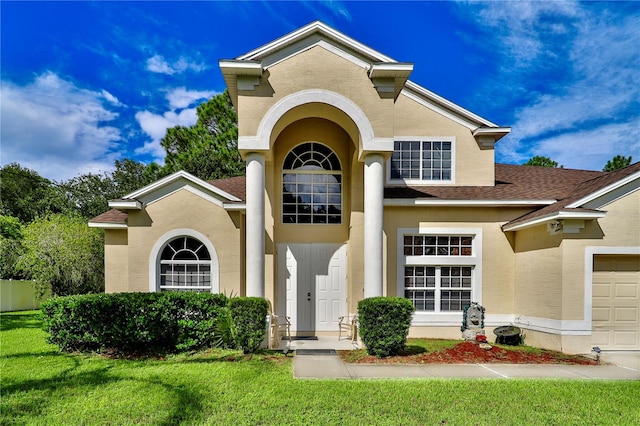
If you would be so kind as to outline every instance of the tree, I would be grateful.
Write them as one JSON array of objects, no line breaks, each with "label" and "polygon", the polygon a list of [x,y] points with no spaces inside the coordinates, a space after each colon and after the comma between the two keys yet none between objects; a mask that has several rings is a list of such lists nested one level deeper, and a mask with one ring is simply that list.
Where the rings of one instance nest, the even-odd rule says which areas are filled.
[{"label": "tree", "polygon": [[603,169],[604,172],[610,172],[627,167],[632,164],[632,156],[626,157],[619,155],[615,155],[612,159],[608,161]]},{"label": "tree", "polygon": [[229,94],[225,92],[215,96],[197,108],[198,119],[196,124],[190,127],[178,126],[168,129],[167,133],[161,142],[166,152],[165,163],[165,171],[169,173],[184,170],[202,179],[215,179],[243,175],[246,168],[237,148],[238,131],[237,126],[237,115],[233,107]]},{"label": "tree", "polygon": [[37,293],[41,296],[49,291],[54,295],[62,296],[76,294],[104,292],[104,265],[103,261],[104,251],[102,230],[88,227],[86,221],[78,216],[67,216],[59,214],[54,214],[43,218],[39,218],[30,223],[23,231],[23,244],[25,251],[18,262],[18,268],[35,281]]},{"label": "tree", "polygon": [[12,163],[0,168],[0,214],[15,217],[25,225],[38,217],[51,213],[59,213],[69,211],[72,207],[67,201],[63,192],[57,186],[47,179],[42,177],[35,171],[22,167],[17,163]]},{"label": "tree", "polygon": [[91,218],[105,212],[108,208],[108,200],[117,198],[117,192],[115,184],[109,173],[98,174],[88,173],[73,178],[60,184],[64,191],[68,200],[73,206],[76,212],[86,219]]},{"label": "tree", "polygon": [[[558,163],[555,161],[547,157],[541,156],[534,156],[525,163],[523,164],[526,165],[537,166],[550,167],[554,168],[558,167]],[[561,169],[564,166],[560,166]]]},{"label": "tree", "polygon": [[22,274],[16,269],[16,265],[23,252],[22,241],[23,226],[18,218],[7,216],[0,216],[0,278],[10,279],[19,279],[23,278]]},{"label": "tree", "polygon": [[168,173],[155,162],[148,165],[129,159],[115,161],[115,170],[110,173],[95,174],[91,173],[78,176],[60,184],[68,201],[81,216],[88,219],[92,218],[104,212],[108,209],[109,200],[120,198],[127,194],[132,192],[157,180]]},{"label": "tree", "polygon": [[135,191],[170,174],[155,162],[146,165],[131,159],[123,159],[122,161],[118,160],[115,161],[115,170],[111,176],[116,188],[117,197],[122,197],[127,194]]}]

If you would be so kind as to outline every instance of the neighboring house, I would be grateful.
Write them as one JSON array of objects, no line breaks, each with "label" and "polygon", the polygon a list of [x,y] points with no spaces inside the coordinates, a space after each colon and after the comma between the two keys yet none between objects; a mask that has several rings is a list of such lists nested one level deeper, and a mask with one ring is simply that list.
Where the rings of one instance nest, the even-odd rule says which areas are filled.
[{"label": "neighboring house", "polygon": [[640,350],[640,163],[612,173],[527,166],[494,164],[494,144],[510,131],[468,111],[408,80],[413,64],[397,62],[317,21],[235,59],[219,62],[238,116],[240,151],[247,162],[246,176],[207,182],[181,171],[110,203],[113,209],[93,219],[89,225],[105,228],[106,292],[182,290],[222,292],[269,298],[277,312],[291,316],[294,331],[301,335],[337,331],[338,317],[356,311],[359,299],[382,295],[408,297],[416,307],[411,336],[459,337],[463,307],[474,300],[486,308],[486,328],[513,323],[525,328],[527,343],[572,352],[589,352],[594,345],[606,349]]}]

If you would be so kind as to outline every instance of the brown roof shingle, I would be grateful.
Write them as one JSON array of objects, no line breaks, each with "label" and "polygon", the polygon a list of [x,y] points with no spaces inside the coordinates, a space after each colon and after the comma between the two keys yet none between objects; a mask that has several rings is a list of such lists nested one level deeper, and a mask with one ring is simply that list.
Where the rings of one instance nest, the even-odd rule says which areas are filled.
[{"label": "brown roof shingle", "polygon": [[128,216],[127,213],[116,209],[112,209],[95,217],[88,222],[99,223],[125,224],[126,224]]}]

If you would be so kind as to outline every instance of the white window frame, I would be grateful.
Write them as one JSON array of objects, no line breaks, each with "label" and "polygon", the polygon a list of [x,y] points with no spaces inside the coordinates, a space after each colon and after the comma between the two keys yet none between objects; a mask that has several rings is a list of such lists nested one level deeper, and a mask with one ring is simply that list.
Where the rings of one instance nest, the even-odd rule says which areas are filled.
[{"label": "white window frame", "polygon": [[[451,178],[447,180],[415,179],[391,179],[391,160],[392,154],[387,161],[386,174],[387,183],[392,184],[426,185],[448,185],[455,184],[456,156],[456,138],[452,136],[404,136],[402,137],[394,137],[394,153],[395,151],[395,142],[451,142]],[[422,152],[422,143],[421,148],[420,152]],[[422,162],[422,157],[420,161]],[[421,167],[421,172],[423,171]]]},{"label": "white window frame", "polygon": [[187,228],[181,228],[167,232],[158,239],[151,250],[149,258],[149,292],[160,292],[160,264],[162,251],[167,243],[179,237],[190,237],[200,241],[206,247],[209,252],[211,265],[210,267],[211,293],[219,293],[219,265],[218,256],[214,246],[208,238],[203,234],[195,230]]},{"label": "white window frame", "polygon": [[[299,216],[307,216],[307,214],[298,213],[297,210],[299,203],[284,203],[284,189],[281,190],[280,205],[281,209],[280,220],[283,225],[293,225],[334,226],[343,224],[344,216],[344,179],[342,163],[335,150],[325,143],[311,140],[300,143],[292,148],[284,157],[281,169],[281,182],[283,187],[285,184],[284,179],[286,175],[305,175],[312,176],[316,175],[323,176],[339,176],[340,191],[335,193],[326,192],[327,202],[327,207],[331,204],[328,198],[333,195],[339,195],[340,199],[340,207],[339,222],[329,222],[328,219],[331,215],[327,212],[323,214],[327,218],[327,222],[313,222],[315,216],[312,210],[308,215],[310,218],[310,222],[299,222]],[[311,151],[315,151],[314,145],[320,145],[328,149],[335,157],[338,163],[338,169],[307,170],[301,169],[285,169],[284,165],[289,157],[296,148],[308,144],[312,146]],[[285,213],[285,205],[296,206],[296,213]],[[285,215],[291,216],[296,218],[296,222],[284,222]],[[312,188],[316,185],[322,185],[322,183],[308,183]],[[311,192],[312,197],[316,194]],[[314,205],[311,202],[310,206]]]},{"label": "white window frame", "polygon": [[[471,301],[482,304],[482,246],[483,232],[482,228],[453,227],[449,228],[419,227],[421,228],[397,228],[397,295],[404,298],[405,293],[404,278],[404,266],[432,266],[436,267],[447,266],[472,266],[471,277]],[[464,236],[472,236],[472,256],[462,256],[458,255],[452,256],[425,255],[421,256],[404,255],[404,235]],[[412,325],[423,326],[461,326],[463,311],[457,311],[453,312],[449,311],[439,312],[439,305],[440,297],[436,295],[436,312],[416,311],[413,318]],[[434,290],[442,291],[439,285]]]}]

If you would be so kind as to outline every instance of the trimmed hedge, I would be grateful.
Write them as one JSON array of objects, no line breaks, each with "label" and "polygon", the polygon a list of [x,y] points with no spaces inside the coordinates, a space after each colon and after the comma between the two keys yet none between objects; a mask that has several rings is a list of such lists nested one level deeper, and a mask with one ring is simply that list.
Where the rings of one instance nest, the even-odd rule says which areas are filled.
[{"label": "trimmed hedge", "polygon": [[133,293],[91,294],[52,298],[41,304],[44,328],[49,334],[49,342],[58,345],[63,351],[90,351],[111,349],[121,352],[163,352],[181,350],[194,350],[213,346],[218,339],[215,326],[219,315],[228,303],[228,298],[222,294],[178,292],[164,293]]},{"label": "trimmed hedge", "polygon": [[358,314],[361,339],[366,347],[368,354],[379,357],[384,357],[398,355],[405,347],[413,312],[416,310],[410,300],[398,297],[374,297],[361,300],[358,304]]},{"label": "trimmed hedge", "polygon": [[265,337],[266,331],[266,317],[268,312],[269,304],[267,300],[259,297],[238,297],[229,300],[229,305],[233,326],[233,337],[237,348],[242,350],[245,354],[255,352],[259,347]]}]

